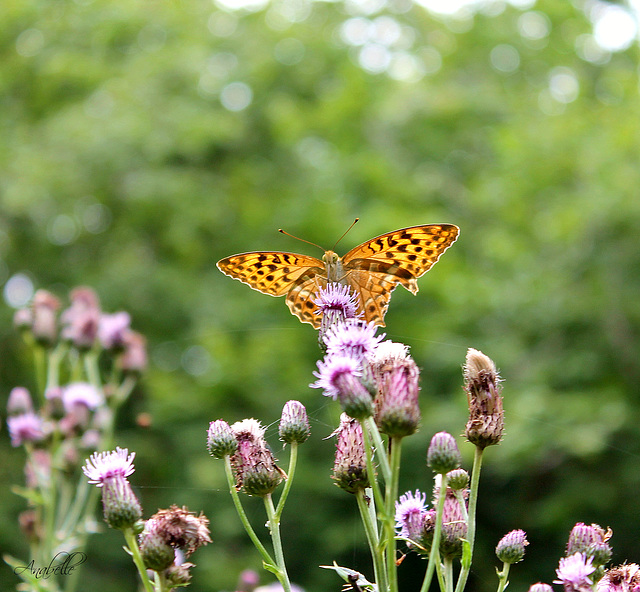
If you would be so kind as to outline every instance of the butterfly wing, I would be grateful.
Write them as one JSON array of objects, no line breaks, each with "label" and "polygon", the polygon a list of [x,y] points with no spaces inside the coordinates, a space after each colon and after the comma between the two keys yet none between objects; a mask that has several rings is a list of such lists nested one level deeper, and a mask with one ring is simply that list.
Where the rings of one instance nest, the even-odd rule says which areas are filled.
[{"label": "butterfly wing", "polygon": [[319,287],[326,285],[326,272],[324,263],[315,257],[285,252],[250,252],[224,258],[217,263],[218,268],[227,275],[248,285],[253,289],[274,296],[287,295],[287,304],[293,314],[303,322],[311,323],[314,327],[319,326],[319,318],[316,323],[314,312],[316,308],[311,299]]},{"label": "butterfly wing", "polygon": [[346,281],[360,296],[362,309],[366,319],[384,327],[384,319],[392,292],[399,283],[415,295],[418,290],[417,279],[429,270],[459,235],[459,227],[449,224],[431,224],[406,228],[384,234],[368,241],[351,250],[342,258]]}]

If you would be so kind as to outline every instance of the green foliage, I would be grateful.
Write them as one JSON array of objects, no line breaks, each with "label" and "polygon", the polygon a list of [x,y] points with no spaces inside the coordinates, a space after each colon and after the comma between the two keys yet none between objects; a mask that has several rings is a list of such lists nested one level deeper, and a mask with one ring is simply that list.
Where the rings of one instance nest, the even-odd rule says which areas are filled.
[{"label": "green foliage", "polygon": [[[269,298],[223,276],[214,266],[221,257],[248,250],[314,251],[274,232],[279,227],[329,248],[356,216],[362,220],[338,246],[339,253],[382,232],[419,223],[450,222],[461,227],[461,238],[421,283],[417,298],[398,289],[387,316],[387,336],[409,343],[422,372],[423,427],[404,447],[416,467],[400,488],[429,487],[424,457],[430,435],[443,429],[459,435],[467,418],[459,368],[469,345],[493,357],[505,379],[506,440],[488,453],[480,494],[476,591],[494,588],[492,549],[503,534],[517,527],[528,531],[527,559],[511,571],[511,586],[519,590],[540,579],[550,581],[568,532],[577,520],[612,526],[614,562],[637,561],[638,410],[640,290],[640,199],[637,49],[581,59],[592,25],[576,3],[541,1],[532,9],[481,10],[465,18],[439,17],[414,4],[396,2],[367,15],[364,4],[275,1],[258,11],[229,11],[202,0],[165,2],[3,0],[0,11],[0,281],[25,272],[35,285],[61,294],[79,283],[94,286],[109,310],[126,309],[148,339],[153,366],[121,422],[119,444],[136,451],[136,475],[146,516],[174,502],[209,515],[214,543],[200,552],[192,590],[231,590],[241,569],[260,568],[236,521],[218,466],[206,456],[205,433],[209,420],[257,417],[267,424],[277,419],[285,400],[300,398],[312,417],[312,445],[302,446],[297,487],[291,494],[282,530],[293,579],[311,592],[338,588],[334,575],[315,566],[332,562],[354,566],[353,556],[364,558],[364,536],[354,529],[356,508],[329,480],[333,444],[322,440],[336,425],[338,410],[308,387],[318,354],[315,331],[291,317],[282,300]],[[397,68],[375,74],[359,66],[360,47],[345,42],[344,23],[355,18],[381,26],[382,15],[403,27],[398,41],[389,48]],[[96,536],[86,580],[101,590],[134,590],[127,558],[117,547],[113,553]],[[32,382],[31,365],[11,327],[11,309],[0,309],[1,391]],[[1,493],[0,546],[16,556],[25,550],[15,522],[17,500],[6,487]],[[20,483],[22,458],[2,437],[2,482]],[[519,33],[520,18],[532,14],[548,26],[548,34],[534,40]],[[578,95],[559,100],[550,89],[553,75],[578,82]],[[233,89],[240,103],[250,91],[250,105],[234,112],[223,105]],[[405,586],[420,580],[424,566],[407,561]],[[144,410],[153,416],[151,428],[138,428],[134,416]],[[0,577],[8,582],[12,573],[2,566]],[[267,435],[278,449],[274,428]]]}]

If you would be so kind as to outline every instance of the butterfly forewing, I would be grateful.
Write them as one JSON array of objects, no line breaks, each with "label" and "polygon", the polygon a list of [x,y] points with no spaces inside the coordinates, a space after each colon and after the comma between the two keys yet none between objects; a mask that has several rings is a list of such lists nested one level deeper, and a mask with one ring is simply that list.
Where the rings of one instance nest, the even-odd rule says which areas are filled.
[{"label": "butterfly forewing", "polygon": [[[448,224],[433,224],[406,228],[378,236],[349,251],[341,260],[341,276],[331,278],[349,286],[359,301],[359,308],[367,321],[383,326],[392,290],[400,284],[414,294],[418,291],[417,279],[429,270],[444,252],[458,238],[459,230],[457,226]],[[218,267],[226,274],[247,284],[254,289],[275,296],[287,295],[286,302],[291,312],[303,322],[312,324],[316,329],[320,326],[321,320],[313,300],[320,289],[327,285],[329,265],[318,259],[304,255],[280,252],[256,252],[231,256],[218,262]]]},{"label": "butterfly forewing", "polygon": [[318,273],[324,273],[324,263],[319,259],[304,255],[282,252],[251,252],[232,256],[221,260],[216,264],[220,270],[227,275],[249,285],[252,289],[274,296],[286,295],[300,278],[306,276],[312,276]]}]

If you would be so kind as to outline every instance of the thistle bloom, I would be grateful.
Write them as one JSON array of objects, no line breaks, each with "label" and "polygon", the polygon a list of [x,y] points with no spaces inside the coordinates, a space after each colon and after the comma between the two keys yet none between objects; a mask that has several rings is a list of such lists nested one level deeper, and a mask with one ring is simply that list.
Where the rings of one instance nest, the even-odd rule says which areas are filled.
[{"label": "thistle bloom", "polygon": [[314,304],[319,308],[316,314],[321,314],[321,324],[319,332],[319,342],[322,349],[326,349],[325,338],[329,329],[333,326],[342,323],[351,318],[356,318],[362,314],[357,312],[357,299],[356,295],[351,293],[350,287],[339,283],[331,282],[325,288],[321,288],[313,300]]},{"label": "thistle bloom", "polygon": [[318,371],[314,371],[313,374],[318,380],[309,386],[313,388],[322,388],[325,396],[338,400],[339,390],[335,380],[342,375],[349,375],[354,378],[360,377],[362,374],[360,362],[354,358],[349,356],[336,354],[332,356],[328,354],[325,358],[317,363]]},{"label": "thistle bloom", "polygon": [[[398,535],[420,543],[423,536],[427,514],[426,494],[416,490],[415,493],[408,492],[401,496],[395,504],[395,512],[396,530]],[[411,546],[409,542],[408,546]]]},{"label": "thistle bloom", "polygon": [[132,528],[142,515],[142,509],[126,478],[134,472],[133,460],[135,453],[128,454],[128,449],[122,449],[118,448],[111,452],[93,453],[87,461],[83,471],[89,479],[89,483],[93,483],[102,489],[102,497],[105,521],[113,528],[124,529]]},{"label": "thistle bloom", "polygon": [[57,320],[57,313],[60,308],[60,301],[54,295],[47,291],[43,290],[38,290],[34,296],[32,304],[32,325],[31,327],[35,340],[44,345],[51,345],[56,341],[58,329]]},{"label": "thistle bloom", "polygon": [[256,419],[246,419],[231,426],[238,443],[238,448],[231,458],[231,462],[236,478],[236,488],[243,491],[247,494],[263,497],[272,493],[275,488],[284,480],[285,474],[276,464],[275,459],[264,438],[264,429]]},{"label": "thistle bloom", "polygon": [[467,353],[464,369],[465,389],[467,393],[470,414],[465,433],[468,440],[479,448],[497,444],[501,441],[504,427],[504,416],[500,380],[493,361],[480,351],[470,348]]},{"label": "thistle bloom", "polygon": [[102,314],[99,319],[97,335],[100,342],[103,348],[109,350],[116,350],[124,347],[125,339],[131,323],[131,316],[126,312],[122,311],[111,314]]},{"label": "thistle bloom", "polygon": [[68,385],[62,390],[62,401],[66,412],[69,413],[78,405],[83,406],[91,410],[94,410],[104,403],[103,395],[91,384],[84,382],[76,382]]},{"label": "thistle bloom", "polygon": [[61,336],[79,349],[90,349],[93,345],[97,336],[100,319],[100,306],[98,297],[93,289],[86,287],[76,287],[70,293],[71,305],[61,315],[62,329]]},{"label": "thistle bloom", "polygon": [[325,340],[327,348],[327,355],[340,354],[352,357],[358,360],[362,360],[371,356],[380,342],[384,337],[384,335],[376,336],[376,326],[373,322],[367,323],[353,319],[348,319],[346,322],[334,325],[327,333]]},{"label": "thistle bloom", "polygon": [[341,422],[339,427],[334,433],[337,437],[335,460],[332,477],[335,481],[337,486],[349,493],[356,493],[363,490],[370,485],[366,467],[366,460],[363,437],[362,428],[359,422],[343,413],[341,417]]},{"label": "thistle bloom", "polygon": [[281,440],[286,443],[304,443],[308,438],[310,434],[310,428],[306,410],[304,406],[299,401],[291,400],[284,405],[279,426],[279,435]]},{"label": "thistle bloom", "polygon": [[558,579],[553,581],[563,585],[565,592],[585,592],[591,590],[592,582],[589,576],[597,569],[592,564],[592,560],[581,553],[576,553],[570,556],[560,559],[559,566],[556,572]]},{"label": "thistle bloom", "polygon": [[507,533],[499,542],[495,551],[498,558],[505,563],[512,564],[519,562],[524,558],[525,548],[529,543],[526,539],[526,533],[522,530],[518,529]]},{"label": "thistle bloom", "polygon": [[12,446],[17,447],[27,442],[34,442],[42,440],[44,437],[43,421],[40,416],[31,411],[23,414],[11,416],[6,419]]}]

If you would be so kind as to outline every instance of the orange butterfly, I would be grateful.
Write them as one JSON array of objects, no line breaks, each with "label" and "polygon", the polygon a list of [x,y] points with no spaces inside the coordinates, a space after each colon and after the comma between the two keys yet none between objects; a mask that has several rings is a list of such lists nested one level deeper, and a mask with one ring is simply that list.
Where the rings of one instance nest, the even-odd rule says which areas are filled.
[{"label": "orange butterfly", "polygon": [[220,260],[216,265],[223,273],[248,285],[255,290],[274,296],[286,296],[286,302],[291,312],[303,322],[313,325],[316,329],[320,327],[321,319],[313,300],[320,289],[333,282],[344,284],[357,296],[359,312],[363,313],[366,321],[382,326],[392,292],[399,283],[413,294],[418,292],[417,279],[429,270],[459,235],[459,228],[451,224],[430,224],[401,229],[378,236],[354,248],[341,258],[334,251],[326,251],[321,260],[310,256],[284,252],[252,252],[235,255]]}]

